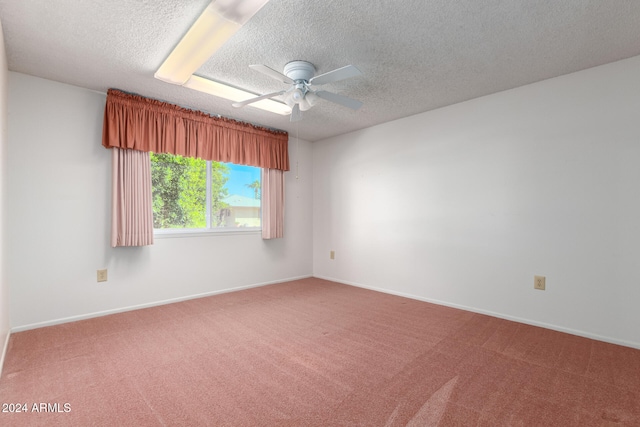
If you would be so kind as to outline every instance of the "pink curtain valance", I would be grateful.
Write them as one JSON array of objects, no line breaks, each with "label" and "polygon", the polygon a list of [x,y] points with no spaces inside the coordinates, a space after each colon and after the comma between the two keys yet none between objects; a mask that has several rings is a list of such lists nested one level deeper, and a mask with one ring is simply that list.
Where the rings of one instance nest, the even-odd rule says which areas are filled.
[{"label": "pink curtain valance", "polygon": [[281,131],[277,131],[220,117],[215,117],[199,111],[190,110],[171,104],[127,93],[109,88],[105,109],[102,145],[107,148],[131,149],[148,152],[177,154],[178,155],[286,171],[289,171],[288,144],[288,133]]}]

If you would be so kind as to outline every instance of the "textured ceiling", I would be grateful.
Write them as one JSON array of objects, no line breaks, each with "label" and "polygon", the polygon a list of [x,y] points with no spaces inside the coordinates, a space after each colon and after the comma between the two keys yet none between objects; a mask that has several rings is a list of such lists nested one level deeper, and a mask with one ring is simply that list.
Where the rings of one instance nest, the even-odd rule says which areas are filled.
[{"label": "textured ceiling", "polygon": [[288,131],[311,142],[451,104],[633,56],[640,55],[640,1],[634,0],[378,0],[330,0],[322,1],[272,0],[198,70],[198,75],[228,83],[259,94],[280,90],[284,85],[249,68],[248,64],[264,64],[281,71],[286,62],[299,59],[312,62],[320,74],[348,64],[356,65],[364,75],[322,87],[364,102],[364,106],[356,112],[322,100],[297,124],[289,122],[288,118],[253,108],[236,109],[226,100],[158,81],[152,75],[210,1],[158,0],[0,0],[1,18],[10,70],[103,92],[112,87],[196,109]]}]

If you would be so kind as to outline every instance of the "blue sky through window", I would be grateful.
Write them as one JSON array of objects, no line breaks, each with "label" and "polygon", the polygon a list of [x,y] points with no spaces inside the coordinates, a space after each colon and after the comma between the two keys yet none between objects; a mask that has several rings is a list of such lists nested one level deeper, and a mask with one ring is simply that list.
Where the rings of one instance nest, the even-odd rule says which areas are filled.
[{"label": "blue sky through window", "polygon": [[226,184],[226,187],[229,195],[238,195],[253,198],[254,196],[254,190],[245,186],[257,180],[260,180],[260,175],[261,169],[256,167],[247,166],[228,163],[229,169],[229,179]]}]

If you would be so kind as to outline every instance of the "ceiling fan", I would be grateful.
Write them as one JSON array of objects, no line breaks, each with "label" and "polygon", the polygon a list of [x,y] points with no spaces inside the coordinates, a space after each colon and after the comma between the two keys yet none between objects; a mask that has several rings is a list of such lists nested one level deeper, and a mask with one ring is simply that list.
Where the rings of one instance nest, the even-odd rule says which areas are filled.
[{"label": "ceiling fan", "polygon": [[363,104],[359,101],[335,93],[322,90],[314,90],[311,86],[318,86],[343,80],[348,78],[362,75],[359,69],[353,65],[349,65],[315,76],[316,69],[310,62],[299,60],[286,63],[283,74],[265,65],[250,65],[251,68],[290,86],[290,88],[233,103],[233,107],[240,108],[258,101],[282,95],[286,104],[292,108],[291,118],[292,122],[301,120],[303,112],[314,106],[319,98],[330,101],[354,110],[359,109]]}]

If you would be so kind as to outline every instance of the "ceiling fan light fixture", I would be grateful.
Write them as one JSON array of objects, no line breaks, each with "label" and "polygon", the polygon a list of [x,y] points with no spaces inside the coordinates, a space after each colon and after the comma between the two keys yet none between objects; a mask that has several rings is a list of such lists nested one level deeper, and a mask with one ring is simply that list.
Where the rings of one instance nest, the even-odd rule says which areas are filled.
[{"label": "ceiling fan light fixture", "polygon": [[154,75],[158,79],[173,84],[184,85],[194,72],[199,68],[234,34],[256,13],[269,1],[267,0],[214,0],[206,8],[169,55]]},{"label": "ceiling fan light fixture", "polygon": [[293,108],[296,104],[291,97],[292,96],[285,96],[284,99],[285,103],[288,107]]},{"label": "ceiling fan light fixture", "polygon": [[311,107],[316,105],[317,102],[319,98],[312,90],[308,91],[305,97],[305,99],[309,104]]},{"label": "ceiling fan light fixture", "polygon": [[284,95],[284,100],[287,105],[292,108],[297,104],[299,104],[303,101],[305,97],[306,89],[302,84],[297,84],[291,87]]},{"label": "ceiling fan light fixture", "polygon": [[[246,100],[255,97],[255,94],[212,80],[193,75],[187,81],[183,86],[188,88],[220,97],[233,101],[238,102]],[[271,99],[264,99],[251,104],[252,106],[281,115],[290,115],[291,109],[286,105]]]},{"label": "ceiling fan light fixture", "polygon": [[293,88],[288,89],[283,96],[283,99],[286,105],[288,105],[292,109],[295,104],[295,102],[293,100],[291,95],[292,95]]},{"label": "ceiling fan light fixture", "polygon": [[301,111],[306,111],[313,107],[305,96],[298,104]]},{"label": "ceiling fan light fixture", "polygon": [[296,87],[291,93],[291,97],[294,103],[300,103],[300,101],[302,101],[304,97],[304,93],[303,90],[298,87]]}]

